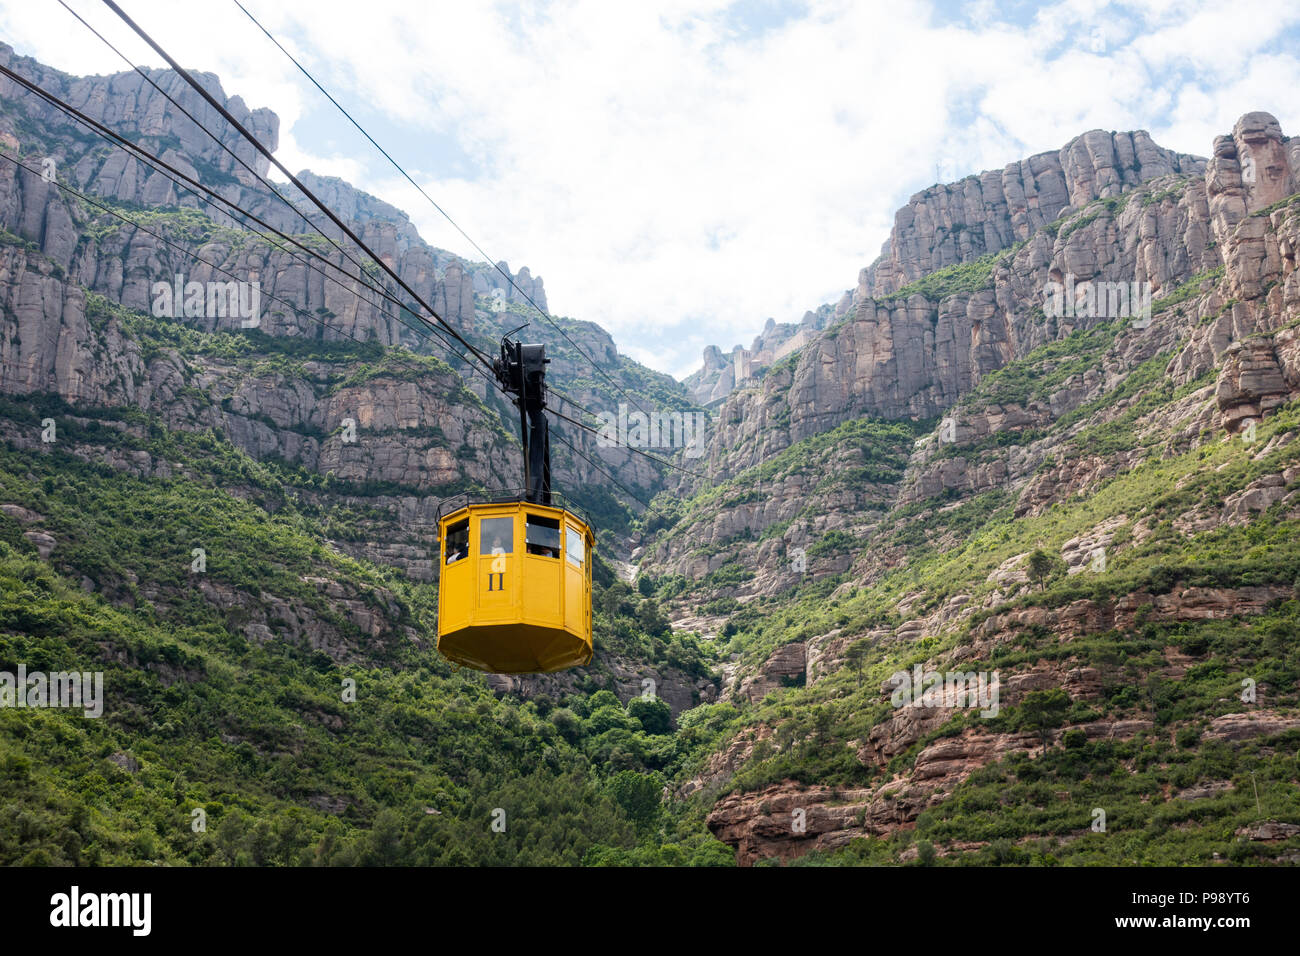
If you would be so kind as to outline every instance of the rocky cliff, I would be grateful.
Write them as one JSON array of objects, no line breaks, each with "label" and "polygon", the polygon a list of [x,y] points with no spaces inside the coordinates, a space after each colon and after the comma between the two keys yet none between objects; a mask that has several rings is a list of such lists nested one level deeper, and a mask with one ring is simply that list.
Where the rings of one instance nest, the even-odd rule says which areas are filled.
[{"label": "rocky cliff", "polygon": [[[0,84],[0,140],[23,165],[0,163],[0,227],[41,253],[78,286],[134,311],[151,312],[157,282],[258,282],[262,306],[258,330],[270,336],[341,342],[355,340],[402,346],[443,359],[464,378],[468,389],[514,429],[514,416],[482,376],[455,354],[449,339],[425,334],[413,317],[343,273],[358,274],[358,265],[317,235],[302,238],[339,269],[315,262],[281,240],[254,236],[221,205],[177,184],[7,79]],[[406,213],[338,179],[302,172],[300,179],[361,235],[366,244],[446,320],[490,355],[500,336],[531,320],[530,336],[548,346],[553,385],[592,411],[617,410],[623,389],[651,384],[673,405],[689,406],[681,387],[619,356],[610,336],[593,323],[559,319],[559,330],[538,319],[532,305],[547,308],[544,284],[527,269],[471,262],[423,242]],[[136,72],[81,79],[58,73],[0,44],[0,61],[290,236],[307,235],[313,222],[341,245],[342,236],[287,184],[279,191],[294,201],[292,208],[253,175],[266,175],[268,163],[230,131],[218,145],[181,108],[211,130],[225,127],[213,110],[171,71],[148,72],[157,89]],[[559,424],[555,468],[561,484],[587,487],[605,481],[590,458],[647,498],[658,487],[661,468],[623,448],[605,448],[590,434]],[[46,335],[64,336],[57,356],[31,337],[30,361],[46,363],[42,378],[32,370],[7,371],[5,378],[93,401],[111,400],[97,382],[67,371],[76,351],[89,348],[74,326],[51,324],[47,301],[36,318],[30,289],[21,293],[23,311]],[[203,74],[207,89],[272,150],[276,144],[279,120],[267,110],[249,110],[238,96],[227,97],[215,76]],[[44,175],[49,159],[56,179],[102,201],[140,228],[80,202]],[[238,329],[243,318],[206,313],[182,319],[204,331]],[[382,456],[373,480],[406,482],[411,469]],[[557,408],[594,426],[597,422],[556,395]],[[588,360],[600,362],[617,386],[596,375]],[[392,283],[372,279],[398,299],[406,299]],[[503,459],[494,474],[514,476],[513,465]],[[122,364],[112,350],[96,363]],[[265,439],[249,450],[262,455],[271,446]],[[570,451],[564,439],[577,445],[582,455]]]},{"label": "rocky cliff", "polygon": [[[1207,667],[1204,645],[1189,654],[1169,635],[1217,622],[1272,621],[1296,600],[1291,559],[1274,557],[1261,575],[1220,565],[1212,541],[1248,528],[1285,527],[1300,518],[1294,401],[1300,395],[1295,328],[1299,321],[1300,141],[1286,138],[1271,115],[1251,112],[1215,142],[1208,163],[1155,150],[1144,137],[1080,137],[1058,155],[1015,165],[1017,184],[1038,169],[1037,203],[975,203],[990,218],[979,242],[939,237],[933,203],[901,213],[884,258],[862,274],[853,312],[786,364],[724,401],[707,463],[712,482],[691,487],[644,555],[642,565],[662,572],[684,623],[730,639],[722,696],[743,709],[742,730],[679,789],[679,798],[709,801],[709,827],[747,862],[874,850],[872,840],[888,841],[898,862],[909,831],[935,817],[956,820],[959,793],[987,793],[987,780],[1013,781],[1023,760],[1118,747],[1137,752],[1177,727],[1158,706],[1116,707],[1126,677],[1092,642],[1158,640],[1165,649],[1147,687]],[[861,678],[915,660],[925,669],[1000,673],[1003,706],[1018,711],[1028,694],[1063,690],[1071,718],[1040,734],[1009,720],[978,721],[958,706],[897,710],[862,697]],[[1221,696],[1201,734],[1243,742],[1297,727],[1293,675],[1267,692],[1280,712]],[[1115,288],[1135,278],[1152,295],[1150,311],[1085,308],[1084,287]],[[1063,786],[1061,832],[1085,831],[1094,803]],[[1075,308],[1053,309],[1046,290],[1068,278],[1081,293]],[[988,839],[937,844],[939,854],[989,854]],[[871,781],[869,786],[816,786],[809,759],[830,779]],[[1226,781],[1188,795],[1189,801],[1232,791]],[[1148,175],[1122,160],[1128,142]],[[1033,597],[1056,574],[1058,596]],[[1030,567],[1034,551],[1046,551],[1046,573]],[[825,483],[844,475],[843,501]],[[1224,644],[1219,653],[1250,671]]]},{"label": "rocky cliff", "polygon": [[[1037,169],[1042,188],[1014,201],[962,206],[967,226],[985,214],[985,242],[966,246],[938,242],[933,190],[899,213],[891,248],[925,250],[863,271],[854,312],[754,386],[730,396],[720,409],[706,467],[714,480],[731,480],[778,454],[858,416],[921,422],[948,416],[929,440],[918,443],[897,493],[904,504],[950,489],[987,489],[1027,480],[1049,454],[1047,448],[980,463],[952,451],[1056,420],[1108,390],[1123,370],[1180,341],[1171,370],[1181,384],[1205,374],[1227,348],[1221,403],[1230,422],[1261,412],[1249,390],[1265,390],[1275,406],[1290,395],[1287,335],[1281,344],[1242,340],[1293,322],[1294,217],[1286,210],[1263,214],[1270,204],[1295,191],[1296,143],[1284,139],[1270,116],[1251,113],[1217,143],[1210,164],[1158,150],[1144,135],[1079,137],[1060,152],[1017,163],[989,182],[1019,181]],[[1140,321],[1123,335],[1100,369],[1071,378],[1029,406],[965,398],[1007,363],[1113,319],[1104,308],[1072,315],[1046,315],[1043,288],[1068,276],[1078,285],[1136,283],[1148,289],[1158,315],[1166,303],[1173,314],[1146,329]],[[764,498],[765,521],[741,517],[722,500],[703,511],[708,527],[693,519],[662,540],[652,559],[692,578],[701,576],[692,553],[723,545],[742,527],[760,537],[805,514],[767,548],[779,554],[812,544],[825,530],[806,494],[776,486]],[[743,564],[767,570],[768,587],[789,580],[765,554],[741,543]],[[911,289],[881,275],[913,276],[924,264],[979,254],[984,257],[942,267]],[[1243,185],[1237,155],[1253,149],[1261,157],[1259,182]],[[689,551],[677,551],[672,541],[690,542]],[[1248,394],[1240,396],[1244,362]]]},{"label": "rocky cliff", "polygon": [[747,349],[737,344],[726,356],[716,345],[704,349],[702,367],[682,381],[694,399],[700,405],[715,406],[736,389],[745,385],[769,367],[792,355],[815,338],[817,333],[845,314],[851,303],[851,294],[847,292],[835,309],[827,306],[806,313],[798,323],[777,323],[774,318],[769,318],[762,331]]},{"label": "rocky cliff", "polygon": [[[938,184],[913,196],[896,214],[894,225],[877,261],[863,269],[856,284],[836,304],[822,306],[819,312],[837,319],[871,302],[889,298],[909,284],[940,270],[973,261],[1025,241],[1070,208],[1081,208],[1093,200],[1115,197],[1140,184],[1166,175],[1197,176],[1205,172],[1206,160],[1159,148],[1145,131],[1117,133],[1094,130],[1073,139],[1057,152],[1047,152],[948,184]],[[703,367],[685,382],[705,405],[725,397],[749,375],[738,378],[715,346],[705,351]],[[749,351],[754,357],[773,350],[793,335],[795,331],[781,333],[771,320]],[[899,373],[925,377],[934,370],[916,365]],[[813,327],[808,315],[799,328]],[[906,334],[915,330],[901,326],[897,331]],[[883,413],[897,418],[897,408]],[[753,362],[755,370],[768,362]],[[958,346],[966,339],[958,332]]]}]

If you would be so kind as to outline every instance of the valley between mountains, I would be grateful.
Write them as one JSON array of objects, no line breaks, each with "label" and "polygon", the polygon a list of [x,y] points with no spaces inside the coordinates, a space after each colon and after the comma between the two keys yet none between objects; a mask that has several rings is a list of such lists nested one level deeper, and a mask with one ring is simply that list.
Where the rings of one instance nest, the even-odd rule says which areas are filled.
[{"label": "valley between mountains", "polygon": [[[105,714],[0,706],[0,862],[7,864],[330,865],[870,865],[1295,864],[1300,858],[1300,145],[1269,113],[1246,112],[1198,157],[1165,150],[1145,132],[1086,131],[1054,150],[920,191],[899,211],[881,253],[835,302],[813,303],[800,323],[769,323],[749,348],[706,350],[699,370],[681,382],[629,359],[593,317],[566,317],[530,269],[468,260],[425,243],[405,213],[337,178],[301,177],[472,344],[490,353],[519,324],[548,349],[550,382],[586,410],[616,412],[621,401],[708,420],[701,455],[667,450],[673,469],[556,420],[555,483],[598,527],[593,664],[554,675],[484,675],[455,668],[436,651],[438,502],[519,483],[518,416],[453,347],[414,333],[399,313],[7,79],[0,81],[0,671],[103,671]],[[138,74],[71,77],[0,45],[0,62],[237,205],[344,266],[347,260],[262,182],[268,165],[231,131],[224,150]],[[178,275],[203,283],[257,277],[262,318],[155,315],[153,286]],[[945,685],[899,703],[899,675],[996,675],[998,698],[977,706]],[[207,88],[273,149],[280,120],[203,76]],[[173,73],[147,72],[211,130],[221,119]],[[537,320],[527,298],[552,310],[555,326]],[[1071,289],[1063,310],[1044,292]]]}]

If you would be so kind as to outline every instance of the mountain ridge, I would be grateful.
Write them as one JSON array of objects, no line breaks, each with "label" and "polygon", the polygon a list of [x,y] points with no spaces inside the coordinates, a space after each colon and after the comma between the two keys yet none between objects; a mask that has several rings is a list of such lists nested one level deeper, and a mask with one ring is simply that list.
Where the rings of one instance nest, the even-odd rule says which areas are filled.
[{"label": "mountain ridge", "polygon": [[[633,398],[659,409],[716,409],[704,454],[682,474],[555,427],[651,505],[646,508],[575,451],[556,443],[557,477],[601,527],[600,550],[633,565],[595,564],[596,659],[590,668],[544,677],[505,678],[454,671],[430,646],[436,615],[433,517],[439,497],[488,491],[520,469],[510,409],[458,358],[216,214],[207,215],[133,160],[116,158],[0,84],[0,141],[28,170],[0,165],[0,665],[101,666],[112,707],[100,724],[61,713],[0,712],[0,859],[25,863],[356,864],[977,864],[1293,862],[1300,858],[1300,645],[1300,442],[1300,276],[1300,147],[1267,113],[1246,113],[1205,160],[1168,153],[1136,134],[1082,134],[1061,150],[917,194],[849,301],[814,314],[803,341],[724,396],[705,395],[629,361],[596,323],[555,319],[579,347],[539,323],[559,388],[587,407]],[[405,278],[483,345],[523,318],[520,301],[489,307],[493,264],[466,263],[425,246],[400,211],[341,182],[312,176]],[[69,79],[0,48],[0,55],[119,122],[140,103],[152,146],[296,232],[303,223],[207,142],[175,136],[137,78]],[[182,264],[200,282],[219,273],[188,266],[189,252],[267,282],[265,325],[241,330],[237,317],[154,317],[148,290]],[[896,706],[891,679],[915,670],[999,675],[1002,698],[986,717],[945,692],[923,706]],[[1077,283],[1149,283],[1152,315],[1049,314],[1047,287]],[[63,182],[100,197],[133,226],[66,197],[38,171],[53,152]],[[514,824],[498,841],[488,817],[502,807]],[[757,351],[794,341],[773,324]],[[212,819],[210,832],[189,826],[195,809]],[[1113,832],[1091,827],[1101,807]]]}]

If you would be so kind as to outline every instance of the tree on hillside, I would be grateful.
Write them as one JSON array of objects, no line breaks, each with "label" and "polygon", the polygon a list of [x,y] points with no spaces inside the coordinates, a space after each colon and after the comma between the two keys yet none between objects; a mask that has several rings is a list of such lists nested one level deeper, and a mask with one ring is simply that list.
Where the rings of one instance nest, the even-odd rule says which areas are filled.
[{"label": "tree on hillside", "polygon": [[1031,581],[1035,581],[1039,584],[1040,590],[1044,590],[1046,580],[1058,571],[1061,563],[1055,556],[1040,548],[1034,551],[1029,557],[1027,563],[1027,573]]},{"label": "tree on hillside", "polygon": [[644,599],[637,611],[637,620],[643,631],[648,635],[660,637],[667,637],[672,633],[671,624],[659,609],[657,603],[652,599]]},{"label": "tree on hillside", "polygon": [[639,721],[645,732],[654,735],[670,734],[672,730],[672,713],[668,704],[657,697],[634,697],[627,703],[627,714]]},{"label": "tree on hillside", "polygon": [[1021,726],[1038,732],[1045,754],[1050,736],[1050,731],[1061,724],[1064,720],[1071,703],[1069,696],[1060,688],[1053,688],[1049,690],[1029,692],[1020,705]]},{"label": "tree on hillside", "polygon": [[861,688],[864,664],[869,646],[865,640],[861,640],[849,646],[846,653],[846,661],[854,670],[857,680],[857,686]]},{"label": "tree on hillside", "polygon": [[643,834],[652,830],[659,820],[661,808],[661,793],[664,783],[658,774],[639,773],[631,770],[623,770],[613,775],[607,783],[607,792],[635,825],[639,833]]}]

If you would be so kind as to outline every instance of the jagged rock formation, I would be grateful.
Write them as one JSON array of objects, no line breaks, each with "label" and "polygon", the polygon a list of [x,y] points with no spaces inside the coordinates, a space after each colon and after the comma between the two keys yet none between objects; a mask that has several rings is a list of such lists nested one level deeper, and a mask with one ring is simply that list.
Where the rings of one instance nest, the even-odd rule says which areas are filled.
[{"label": "jagged rock formation", "polygon": [[884,298],[925,275],[956,263],[967,262],[1029,238],[1033,233],[1054,220],[1068,207],[1081,208],[1094,199],[1113,197],[1146,181],[1173,174],[1196,176],[1204,172],[1206,160],[1157,147],[1147,132],[1115,133],[1093,130],[1073,139],[1058,151],[1039,154],[996,171],[989,171],[918,193],[896,214],[895,225],[878,261],[865,269],[859,281],[859,297]]},{"label": "jagged rock formation", "polygon": [[721,400],[735,388],[735,363],[724,356],[720,348],[715,345],[710,345],[704,350],[702,367],[684,380],[684,384],[691,390],[692,395],[697,402],[708,405]]},{"label": "jagged rock formation", "polygon": [[748,350],[737,344],[725,358],[718,346],[709,346],[704,351],[702,368],[682,381],[696,402],[705,406],[715,405],[737,388],[744,385],[765,369],[793,354],[813,340],[818,332],[847,311],[847,304],[842,300],[843,309],[832,310],[825,305],[816,312],[807,311],[799,323],[778,323],[771,317]]},{"label": "jagged rock formation", "polygon": [[[648,564],[692,581],[691,601],[739,599],[738,621],[759,607],[776,609],[799,581],[834,578],[833,604],[903,575],[918,542],[908,523],[937,524],[931,548],[961,548],[962,540],[939,516],[971,510],[983,496],[1027,520],[1058,512],[1153,459],[1228,442],[1240,443],[1254,462],[1283,458],[1218,498],[1209,494],[1173,512],[1172,528],[1183,542],[1218,529],[1300,520],[1300,468],[1286,460],[1298,434],[1291,428],[1252,448],[1252,430],[1300,395],[1300,285],[1294,252],[1300,244],[1300,141],[1285,138],[1272,116],[1255,113],[1217,140],[1209,163],[1140,148],[1146,173],[1097,158],[1122,154],[1123,138],[1083,136],[1044,168],[1039,156],[1016,169],[1037,171],[1041,205],[976,203],[990,223],[977,240],[933,227],[937,196],[901,215],[884,259],[864,271],[851,315],[804,348],[791,368],[776,370],[724,400],[706,467],[727,493],[687,497],[681,518],[647,548]],[[880,655],[962,634],[954,647],[925,661],[924,668],[970,670],[1012,647],[1062,647],[1089,636],[1262,617],[1296,596],[1290,579],[1263,585],[1170,582],[1097,599],[1034,607],[1025,551],[937,596],[920,586],[899,592],[886,621],[863,623],[841,614],[838,625],[792,631],[776,648],[727,666],[723,694],[766,715],[737,734],[678,795],[725,793],[738,773],[787,746],[807,746],[779,706],[796,670],[811,690],[852,665],[855,651]],[[879,782],[838,790],[787,781],[756,787],[750,781],[712,805],[708,826],[747,863],[845,847],[855,838],[905,832],[980,767],[1062,743],[1063,729],[1043,735],[973,729],[932,740],[957,711],[940,707],[897,710],[848,746]],[[819,509],[805,485],[784,476],[780,461],[807,456],[815,474],[851,446],[835,430],[861,417],[935,422],[873,454],[903,456],[898,472],[852,483],[875,499]],[[1097,577],[1162,533],[1153,517],[1114,511],[1054,546],[1064,580]],[[1014,706],[1027,692],[1062,688],[1076,704],[1114,693],[1115,674],[1067,654],[1004,669],[1002,705]],[[1047,309],[1045,288],[1068,277],[1080,283],[1149,283],[1151,316]],[[1214,717],[1203,735],[1236,743],[1282,733],[1300,718],[1248,704],[1247,711]],[[1075,741],[1130,740],[1155,729],[1146,717],[1075,724]],[[1203,659],[1170,646],[1158,676],[1177,680]],[[1042,356],[1010,378],[993,373],[1028,356]],[[1117,449],[1089,437],[1122,424]],[[716,586],[709,577],[725,567],[744,570]],[[790,556],[806,554],[805,569],[796,574]],[[1143,388],[1161,393],[1161,401],[1142,403]],[[980,845],[952,845],[939,852],[971,852]],[[1073,334],[1074,349],[1055,347]]]},{"label": "jagged rock formation", "polygon": [[[134,70],[107,76],[73,77],[48,67],[31,58],[18,56],[8,44],[0,44],[0,63],[19,73],[96,121],[116,131],[195,178],[233,188],[229,198],[241,204],[265,202],[265,194],[244,164],[264,176],[270,164],[232,128],[221,134],[225,150],[187,118],[167,97],[171,97],[211,131],[226,129],[220,115],[171,70],[145,70],[160,92]],[[60,168],[72,166],[77,187],[97,196],[141,206],[194,205],[177,194],[174,183],[122,151],[110,149],[104,141],[52,105],[5,78],[0,81],[0,95],[54,143],[50,154]],[[278,144],[279,119],[268,109],[250,110],[239,96],[227,98],[216,75],[197,71],[193,75],[231,114],[273,152]]]},{"label": "jagged rock formation", "polygon": [[[1220,137],[1210,164],[1159,149],[1143,134],[1079,137],[1061,151],[1015,164],[979,188],[1010,182],[1039,184],[1015,200],[954,205],[955,188],[921,194],[899,216],[888,248],[900,251],[863,272],[852,314],[802,350],[793,364],[728,397],[719,411],[706,467],[715,480],[735,476],[797,443],[859,416],[916,420],[948,415],[953,433],[919,443],[896,493],[898,505],[919,502],[937,494],[1019,486],[1025,513],[1115,473],[1113,465],[1070,456],[1026,485],[1050,451],[1022,444],[978,461],[960,450],[1011,433],[1043,427],[1112,387],[1116,375],[1181,340],[1185,343],[1169,369],[1178,383],[1191,382],[1223,360],[1217,391],[1224,426],[1231,430],[1287,400],[1295,392],[1297,352],[1293,329],[1281,329],[1300,315],[1294,268],[1300,223],[1287,208],[1264,214],[1269,204],[1295,192],[1300,151],[1267,114],[1248,114],[1231,137]],[[1196,296],[1172,318],[1124,335],[1099,369],[1068,380],[1029,408],[977,399],[979,382],[1016,357],[1110,318],[1105,314],[1050,317],[1044,313],[1044,287],[1069,275],[1077,282],[1147,282],[1156,305],[1197,275]],[[773,484],[760,503],[731,508],[723,502],[662,538],[653,559],[697,581],[719,564],[692,556],[744,530],[768,539],[761,547],[740,543],[740,563],[759,572],[751,589],[765,594],[790,584],[782,557],[793,548],[810,546],[830,527],[809,512],[805,492]],[[888,297],[879,292],[934,268],[1001,249],[1003,255],[986,269],[985,289]],[[1253,149],[1259,157],[1257,182],[1243,183],[1237,156]],[[980,222],[984,239],[972,246],[954,241]],[[938,221],[965,224],[941,236]],[[803,514],[777,539],[769,533]],[[1211,277],[1224,270],[1221,292]]]},{"label": "jagged rock formation", "polygon": [[[371,340],[433,354],[460,371],[472,393],[514,421],[481,372],[473,372],[443,341],[416,334],[419,324],[391,303],[331,269],[275,244],[251,236],[218,205],[204,202],[11,82],[0,83],[0,143],[23,154],[24,167],[0,163],[0,226],[54,262],[56,285],[63,277],[128,308],[149,313],[156,303],[155,285],[181,276],[184,283],[257,282],[260,292],[259,330],[270,335],[324,341]],[[0,60],[291,236],[309,232],[308,219],[340,243],[342,234],[289,185],[279,191],[296,202],[297,214],[137,73],[79,79],[53,71],[0,43]],[[299,178],[358,232],[364,241],[449,323],[492,353],[497,338],[521,324],[517,307],[547,307],[544,283],[525,266],[514,274],[507,263],[473,263],[424,243],[406,213],[340,180],[304,171]],[[121,377],[118,341],[97,343],[106,356],[94,355],[76,315],[55,319],[56,302],[23,273],[11,294],[28,327],[26,352],[13,337],[6,362],[37,367],[5,370],[5,382],[95,401],[109,400],[107,382]],[[530,335],[548,346],[553,383],[588,408],[615,409],[620,398],[593,374],[587,356],[622,378],[624,363],[609,335],[593,323],[565,321],[568,339],[544,322],[534,322]],[[660,483],[659,468],[624,448],[603,448],[588,432],[571,437],[583,453],[647,496]],[[86,194],[110,200],[130,219],[135,207],[194,210],[194,218],[148,216],[142,229],[87,208],[42,175],[44,158],[52,158],[56,175]],[[216,76],[203,74],[208,90],[273,150],[278,137],[278,119],[268,110],[249,111],[239,97],[226,97]],[[151,71],[149,77],[210,129],[223,129],[222,120],[171,71]],[[587,459],[556,443],[556,480],[573,487],[605,481]],[[208,313],[183,319],[205,331],[238,329],[243,317]],[[224,144],[261,176],[270,165],[231,131]],[[304,240],[348,272],[358,267],[315,235]],[[406,480],[411,470],[389,460],[366,480]],[[516,474],[514,463],[502,459],[496,474]],[[383,282],[389,293],[406,300],[393,283]],[[658,376],[667,389],[681,391],[667,377]],[[131,389],[121,383],[111,401]],[[628,383],[647,372],[634,367]],[[145,230],[171,235],[165,242]]]},{"label": "jagged rock formation", "polygon": [[[1070,141],[1060,151],[1044,153],[949,184],[940,184],[916,194],[896,214],[894,226],[878,260],[861,271],[856,286],[833,307],[825,306],[818,312],[839,318],[854,310],[871,309],[872,320],[892,327],[873,344],[872,356],[923,332],[914,313],[874,317],[874,300],[888,299],[909,283],[944,268],[971,261],[1022,242],[1070,208],[1081,208],[1093,200],[1114,197],[1147,181],[1169,175],[1197,176],[1205,172],[1206,160],[1157,147],[1145,131],[1112,134],[1095,129]],[[701,404],[719,400],[751,376],[733,374],[729,387],[716,357],[706,349],[703,368],[685,381]],[[899,366],[898,376],[903,394],[916,390],[914,384],[943,369],[925,365],[921,355],[940,347],[948,334],[960,349],[970,337],[969,330],[935,330],[917,355]],[[775,344],[766,340],[772,320],[752,348],[752,372],[784,356],[763,363],[757,357]],[[884,396],[877,396],[887,417],[915,412]],[[973,322],[988,321],[991,311],[982,303],[972,317]],[[1279,158],[1274,151],[1267,161],[1277,170]],[[746,356],[735,359],[740,369]],[[809,324],[807,315],[799,330]]]},{"label": "jagged rock formation", "polygon": [[[161,92],[134,71],[103,77],[72,77],[46,67],[0,43],[0,62],[37,82],[42,87],[277,228],[291,234],[313,232],[304,215],[337,241],[342,234],[289,184],[279,190],[296,205],[296,213],[254,176],[266,176],[270,164],[235,132],[184,81],[168,70],[145,71]],[[526,294],[546,309],[544,284],[525,267],[515,276],[483,263],[473,264],[424,243],[406,214],[336,178],[303,172],[298,177],[343,219],[356,224],[364,241],[410,286],[459,329],[474,330],[477,311],[489,310],[493,289],[502,289],[505,302],[524,302]],[[2,80],[0,98],[13,104],[0,129],[9,146],[35,145],[26,131],[39,128],[43,151],[29,161],[53,160],[55,172],[82,192],[130,206],[194,208],[223,226],[237,226],[226,207],[205,201],[11,81]],[[90,288],[142,309],[148,284],[175,267],[206,283],[205,267],[170,261],[182,257],[162,250],[158,241],[123,226],[121,239],[103,252],[112,262],[74,263],[79,240],[65,196],[40,176],[6,165],[0,172],[0,226],[33,243]],[[312,314],[322,309],[341,320],[347,334],[415,345],[418,341],[396,318],[377,314],[397,309],[357,303],[355,282],[338,287],[285,254],[269,249],[240,258],[219,244],[211,258],[242,277],[260,279],[268,295],[281,295]],[[273,152],[278,144],[278,118],[268,109],[249,110],[239,96],[227,97],[214,74],[195,74],[223,105]],[[295,319],[287,331],[271,325],[270,334],[317,335]],[[181,107],[211,131],[223,131],[221,146],[183,113]],[[333,260],[345,265],[344,257],[335,250]]]},{"label": "jagged rock formation", "polygon": [[[831,331],[800,356],[789,389],[792,443],[858,413],[890,418],[935,416],[952,405],[984,376],[1025,352],[1083,323],[1037,323],[1023,303],[1041,301],[1045,281],[1071,275],[1078,281],[1099,280],[1151,282],[1157,295],[1174,280],[1219,263],[1208,246],[1207,211],[1203,195],[1188,182],[1177,203],[1122,208],[1116,221],[1082,223],[1053,235],[1043,229],[1067,209],[1083,210],[1092,199],[1118,197],[1123,187],[1175,172],[1193,176],[1204,167],[1193,159],[1142,149],[1147,162],[1134,171],[1099,162],[1085,146],[1097,137],[1089,133],[1067,145],[1042,174],[1059,186],[1038,199],[955,206],[952,193],[922,194],[900,213],[889,246],[896,251],[860,276],[857,305],[849,320]],[[1018,241],[1026,244],[990,271],[990,289],[930,299],[920,292],[901,299],[893,296],[905,283],[931,271],[1009,248]],[[950,222],[961,236],[980,228],[985,239],[973,244],[959,244],[935,222]],[[717,445],[735,447],[745,436],[720,432]],[[1043,157],[1007,168],[1025,176]],[[783,388],[779,381],[761,386],[767,396]],[[1131,134],[1136,142],[1149,143],[1144,134]],[[724,412],[722,419],[745,417]],[[1061,157],[1075,160],[1061,168]],[[1117,244],[1111,228],[1123,237]]]}]

